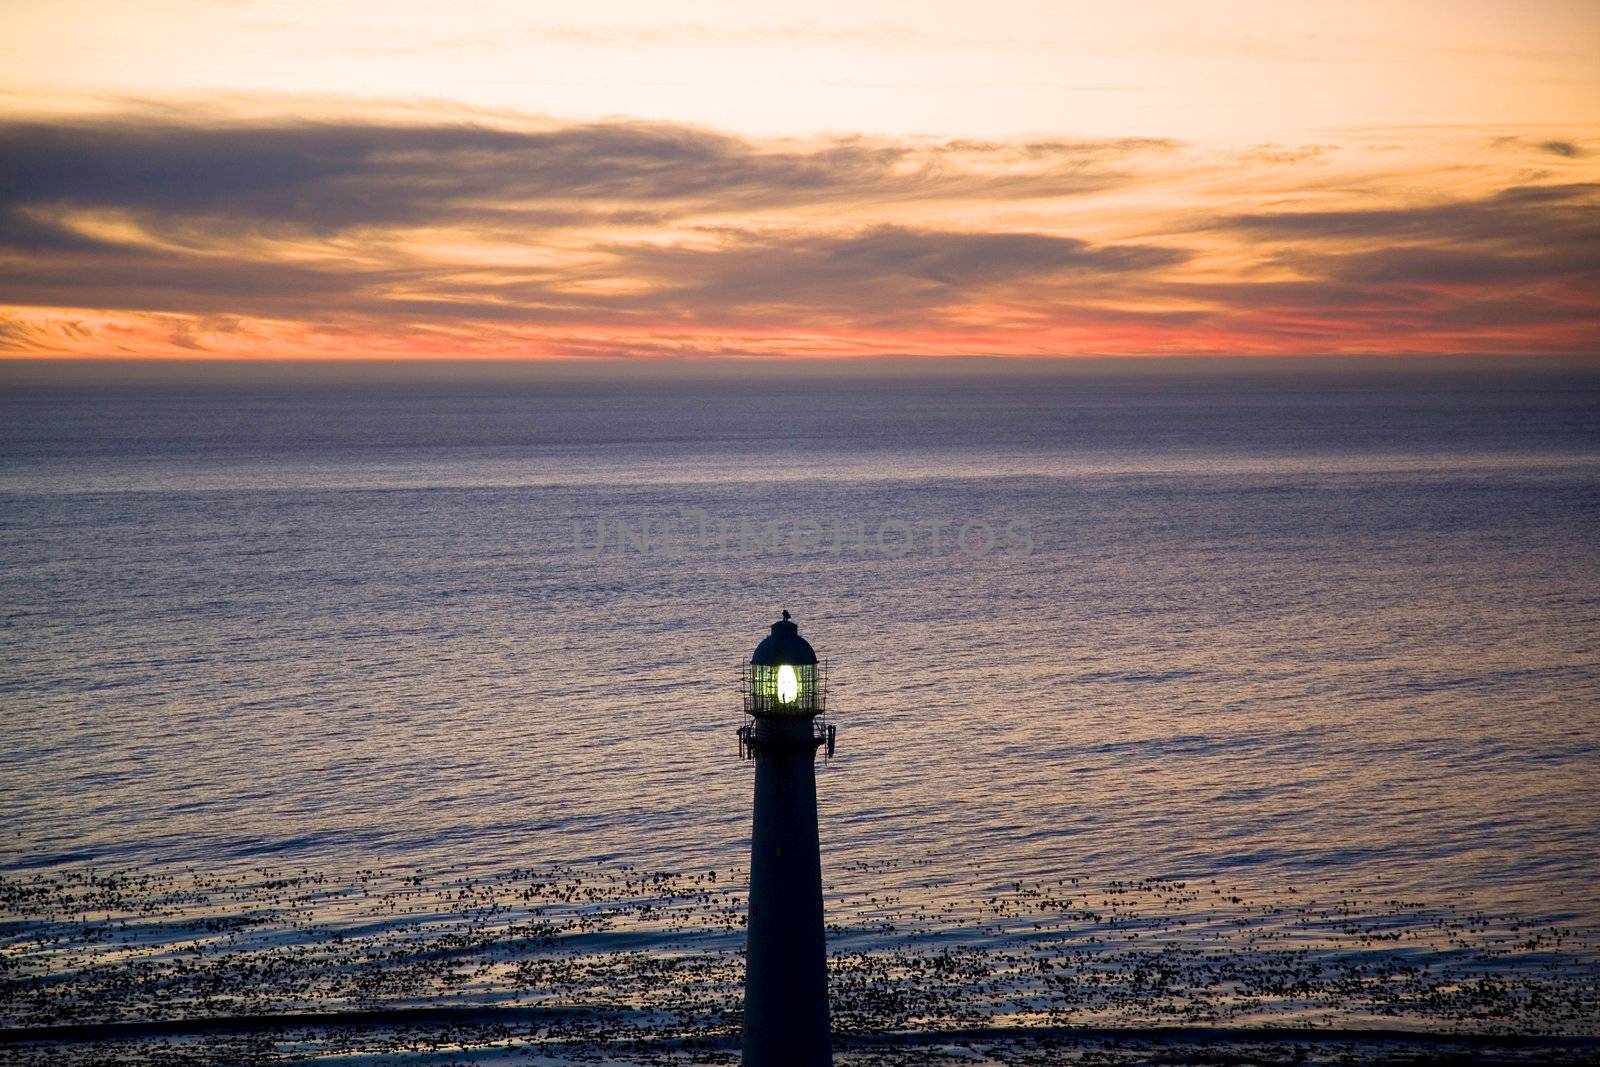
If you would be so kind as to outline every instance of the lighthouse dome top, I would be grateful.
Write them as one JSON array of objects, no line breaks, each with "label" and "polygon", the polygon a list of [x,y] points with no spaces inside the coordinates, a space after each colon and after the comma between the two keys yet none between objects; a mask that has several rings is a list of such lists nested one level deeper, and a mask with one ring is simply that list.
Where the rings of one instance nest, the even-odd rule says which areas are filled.
[{"label": "lighthouse dome top", "polygon": [[798,666],[813,665],[819,661],[811,644],[799,635],[797,624],[791,621],[789,612],[784,610],[781,620],[772,624],[771,633],[758,644],[751,657],[751,664],[761,666],[776,666],[782,664]]}]

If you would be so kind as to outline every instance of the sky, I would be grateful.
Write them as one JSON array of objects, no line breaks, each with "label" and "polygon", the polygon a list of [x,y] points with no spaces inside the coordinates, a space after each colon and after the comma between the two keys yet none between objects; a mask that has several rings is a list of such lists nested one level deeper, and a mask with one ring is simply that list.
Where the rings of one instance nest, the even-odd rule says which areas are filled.
[{"label": "sky", "polygon": [[242,0],[2,0],[0,32],[0,357],[557,358],[1209,355],[1595,354],[1600,348],[1600,4],[1590,0],[1209,0],[1205,3],[868,0],[830,7],[703,0],[569,4]]}]

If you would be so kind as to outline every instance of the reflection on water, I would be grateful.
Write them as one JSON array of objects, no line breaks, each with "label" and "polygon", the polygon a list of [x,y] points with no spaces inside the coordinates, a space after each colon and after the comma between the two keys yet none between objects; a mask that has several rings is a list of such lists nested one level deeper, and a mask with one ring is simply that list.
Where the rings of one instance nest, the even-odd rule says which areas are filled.
[{"label": "reflection on water", "polygon": [[[784,606],[831,661],[840,743],[818,780],[841,988],[901,950],[905,930],[927,927],[971,950],[961,962],[1021,1004],[1064,966],[1075,992],[1093,988],[1069,954],[1103,936],[1061,885],[1142,885],[1177,983],[1219,1018],[1257,1018],[1249,994],[1222,996],[1193,969],[1214,929],[1232,950],[1319,949],[1305,909],[1345,902],[1344,951],[1399,914],[1384,960],[1427,960],[1421,977],[1383,980],[1421,1002],[1451,1004],[1449,959],[1493,972],[1511,957],[1545,961],[1547,944],[1453,943],[1445,927],[1576,931],[1549,960],[1569,979],[1594,982],[1600,733],[1600,462],[1595,381],[1459,378],[1424,389],[1407,380],[872,383],[788,383],[781,399],[751,381],[710,385],[149,390],[14,390],[1,399],[5,739],[0,765],[8,893],[37,873],[70,880],[90,866],[223,883],[257,869],[323,872],[343,889],[264,924],[261,897],[214,896],[227,952],[303,927],[317,944],[345,926],[357,869],[453,873],[513,893],[506,871],[572,864],[586,886],[622,870],[735,872],[748,849],[749,773],[736,757],[734,668]],[[1034,535],[1030,553],[791,551],[574,554],[573,527],[695,511],[722,517],[1022,522]],[[1307,972],[1309,1012],[1363,1019],[1383,1002],[1337,965]],[[689,938],[708,959],[704,1005],[716,1005],[731,940],[702,914]],[[1138,1019],[1190,994],[1113,984]],[[679,934],[642,924],[614,947],[670,956]],[[1168,963],[1133,955],[1115,973],[1161,974]],[[1069,993],[1061,1018],[1094,1017],[1097,1003]],[[497,963],[483,978],[485,992],[518,986]],[[1274,995],[1260,1010],[1299,1018],[1303,1006]]]}]

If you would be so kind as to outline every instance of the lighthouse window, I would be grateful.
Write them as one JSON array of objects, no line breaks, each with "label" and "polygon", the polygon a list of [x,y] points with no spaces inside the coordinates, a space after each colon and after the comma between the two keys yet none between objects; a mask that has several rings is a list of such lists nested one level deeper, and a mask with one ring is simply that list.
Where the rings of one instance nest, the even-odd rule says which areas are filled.
[{"label": "lighthouse window", "polygon": [[825,687],[817,666],[810,664],[751,664],[745,680],[748,704],[754,714],[815,714],[822,712]]}]

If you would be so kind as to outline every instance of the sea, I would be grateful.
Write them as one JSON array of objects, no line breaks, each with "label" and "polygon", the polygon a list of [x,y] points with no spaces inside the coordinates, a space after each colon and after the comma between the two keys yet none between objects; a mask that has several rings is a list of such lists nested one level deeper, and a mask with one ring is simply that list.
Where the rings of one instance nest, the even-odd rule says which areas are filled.
[{"label": "sea", "polygon": [[[816,764],[836,1026],[844,1034],[1204,1027],[1600,1035],[1600,365],[1584,361],[1363,359],[648,365],[0,364],[0,1025],[157,1026],[280,1012],[595,1011],[583,1039],[735,1041],[752,774],[738,747],[740,664],[786,609],[825,660],[836,748]],[[439,1051],[461,1058],[550,1034],[545,1016],[522,1014],[519,1031]]]}]

